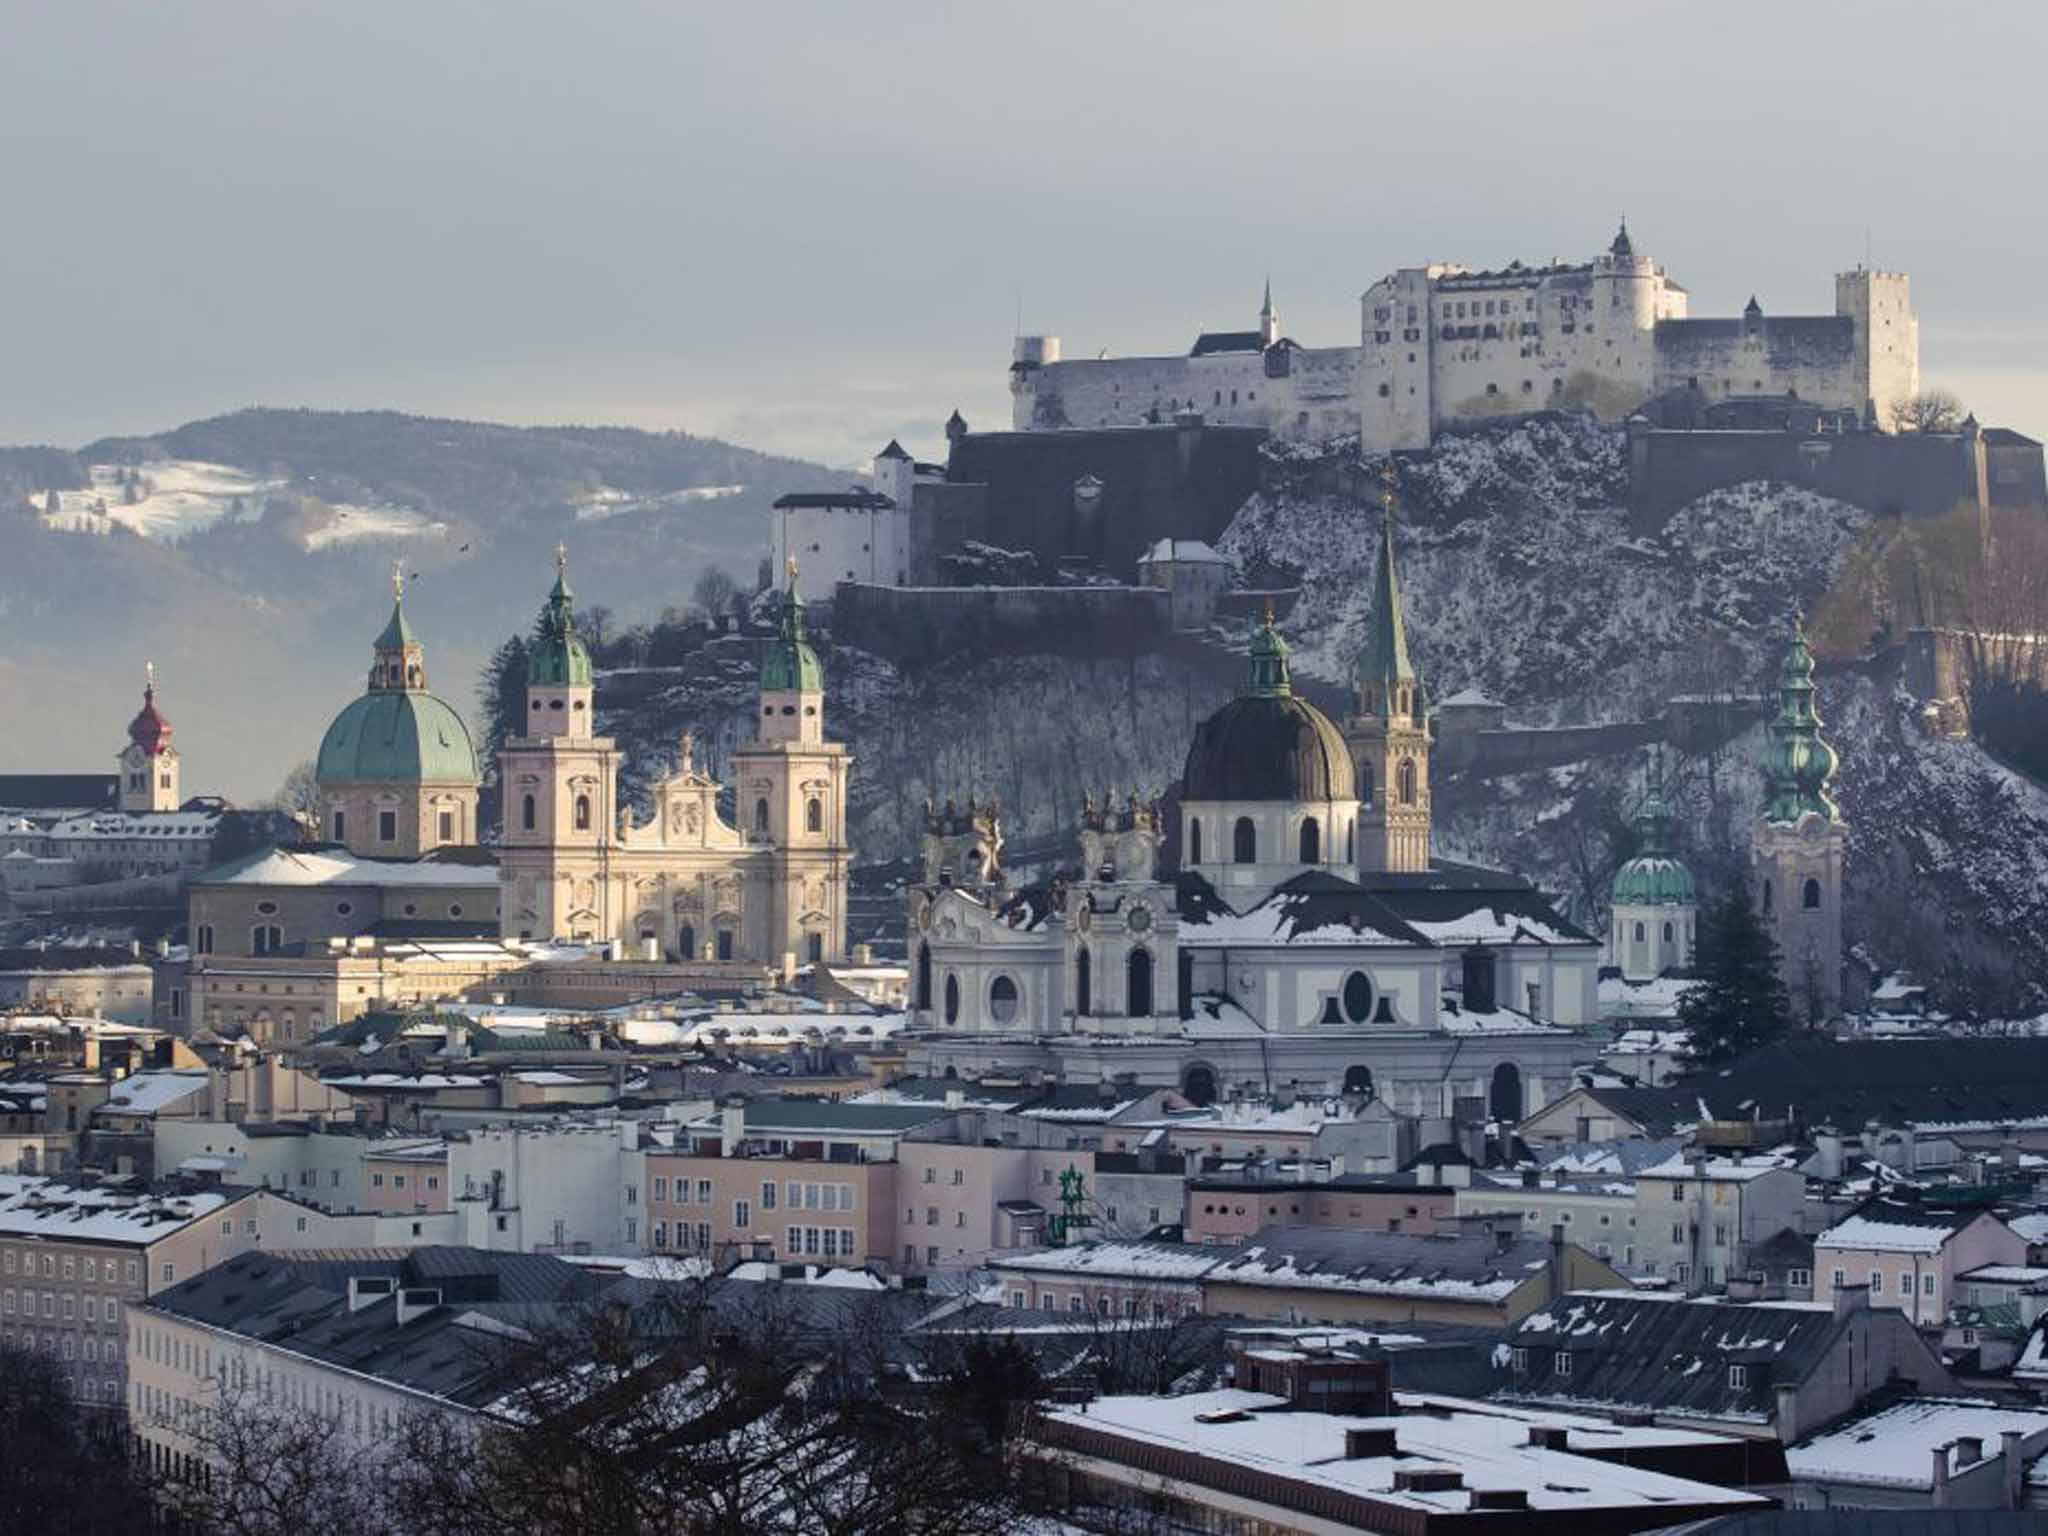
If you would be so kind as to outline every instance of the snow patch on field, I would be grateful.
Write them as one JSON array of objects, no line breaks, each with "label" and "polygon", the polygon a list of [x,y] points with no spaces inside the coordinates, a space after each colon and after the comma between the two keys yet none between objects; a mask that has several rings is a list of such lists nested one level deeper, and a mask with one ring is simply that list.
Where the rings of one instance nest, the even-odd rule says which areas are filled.
[{"label": "snow patch on field", "polygon": [[645,495],[603,486],[578,499],[575,515],[579,521],[599,521],[630,513],[674,508],[700,502],[728,499],[743,494],[748,488],[743,484],[710,486],[697,486],[663,494]]},{"label": "snow patch on field", "polygon": [[[253,522],[262,518],[272,497],[292,495],[287,478],[262,476],[231,466],[192,460],[154,460],[132,465],[92,465],[88,488],[57,491],[58,509],[48,511],[47,492],[34,498],[47,526],[65,531],[104,535],[119,526],[151,540],[175,542],[226,521]],[[305,498],[299,505],[310,512],[300,536],[308,551],[364,540],[430,537],[446,532],[446,525],[409,508],[387,505],[328,504]]]}]

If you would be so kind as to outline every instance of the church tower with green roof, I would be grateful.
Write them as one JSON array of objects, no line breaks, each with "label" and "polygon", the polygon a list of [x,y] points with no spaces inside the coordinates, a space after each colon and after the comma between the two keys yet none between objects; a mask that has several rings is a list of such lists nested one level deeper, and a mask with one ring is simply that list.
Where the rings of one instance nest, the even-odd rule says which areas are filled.
[{"label": "church tower with green roof", "polygon": [[1362,873],[1428,871],[1431,839],[1430,743],[1424,686],[1408,652],[1394,550],[1394,472],[1390,462],[1383,471],[1382,526],[1376,589],[1367,638],[1357,664],[1357,712],[1345,723],[1344,734],[1353,757],[1360,808],[1357,844],[1358,866]]},{"label": "church tower with green roof", "polygon": [[1796,618],[1779,674],[1777,711],[1767,726],[1768,743],[1762,766],[1764,806],[1751,840],[1755,886],[1761,918],[1779,946],[1781,970],[1797,1016],[1815,1024],[1831,1018],[1840,1011],[1843,955],[1842,892],[1849,831],[1831,792],[1838,761],[1836,751],[1821,735],[1822,722],[1815,708],[1814,660],[1801,624]]}]

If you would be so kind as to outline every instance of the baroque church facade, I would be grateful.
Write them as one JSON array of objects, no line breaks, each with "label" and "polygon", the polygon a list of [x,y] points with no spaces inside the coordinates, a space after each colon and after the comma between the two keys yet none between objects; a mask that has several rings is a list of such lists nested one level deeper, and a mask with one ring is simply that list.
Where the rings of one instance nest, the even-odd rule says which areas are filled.
[{"label": "baroque church facade", "polygon": [[908,892],[914,1065],[935,1073],[1039,1072],[1073,1083],[1127,1077],[1205,1102],[1237,1091],[1372,1094],[1400,1113],[1520,1118],[1568,1089],[1596,1008],[1600,943],[1558,914],[1542,894],[1516,875],[1431,858],[1425,689],[1408,656],[1394,563],[1390,495],[1373,627],[1358,664],[1354,712],[1342,727],[1293,689],[1287,647],[1269,617],[1253,634],[1243,690],[1197,728],[1184,765],[1173,874],[1161,872],[1169,821],[1159,806],[1134,799],[1083,804],[1079,877],[1013,889],[1002,873],[999,817],[992,806],[929,815],[923,879]]},{"label": "baroque church facade", "polygon": [[507,939],[619,942],[634,958],[779,966],[844,960],[850,850],[845,831],[852,756],[824,735],[824,671],[806,635],[804,606],[792,572],[762,664],[754,740],[734,752],[734,822],[720,812],[721,783],[698,769],[691,737],[682,738],[677,769],[651,790],[652,814],[644,823],[618,801],[619,750],[614,739],[595,734],[592,668],[576,628],[564,554],[560,553],[540,638],[530,652],[524,733],[507,739],[499,756],[503,814],[499,854],[501,931]]}]

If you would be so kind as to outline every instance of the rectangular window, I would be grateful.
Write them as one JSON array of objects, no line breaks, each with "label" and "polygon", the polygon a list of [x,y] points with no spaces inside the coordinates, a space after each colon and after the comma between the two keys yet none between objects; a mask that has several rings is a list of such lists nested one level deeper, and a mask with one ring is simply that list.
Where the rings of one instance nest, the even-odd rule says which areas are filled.
[{"label": "rectangular window", "polygon": [[1873,1297],[1883,1294],[1883,1272],[1873,1269],[1869,1274],[1869,1288]]},{"label": "rectangular window", "polygon": [[1556,1374],[1560,1376],[1571,1376],[1573,1368],[1573,1355],[1571,1351],[1558,1351],[1555,1357]]},{"label": "rectangular window", "polygon": [[746,1199],[740,1198],[733,1201],[733,1220],[735,1228],[743,1231],[751,1225],[752,1214],[750,1204]]},{"label": "rectangular window", "polygon": [[951,1184],[957,1187],[964,1185],[964,1170],[959,1168],[952,1169]]},{"label": "rectangular window", "polygon": [[1831,1279],[1833,1288],[1839,1290],[1843,1288],[1846,1282],[1846,1276],[1844,1270],[1838,1268],[1833,1270]]},{"label": "rectangular window", "polygon": [[438,840],[444,844],[453,842],[455,837],[454,826],[454,816],[452,812],[447,810],[441,810],[438,816]]},{"label": "rectangular window", "polygon": [[761,1209],[765,1211],[775,1209],[777,1201],[778,1186],[776,1180],[761,1180],[760,1189],[760,1201]]},{"label": "rectangular window", "polygon": [[713,1202],[713,1185],[711,1180],[701,1178],[697,1183],[697,1203],[708,1205]]},{"label": "rectangular window", "polygon": [[1740,1390],[1746,1389],[1748,1385],[1747,1368],[1742,1364],[1731,1364],[1728,1369],[1728,1383],[1731,1389]]},{"label": "rectangular window", "polygon": [[1793,1268],[1788,1271],[1788,1285],[1792,1288],[1799,1289],[1810,1288],[1812,1281],[1810,1270],[1799,1268]]},{"label": "rectangular window", "polygon": [[1935,1274],[1930,1273],[1922,1275],[1922,1295],[1931,1297],[1936,1294],[1937,1281]]},{"label": "rectangular window", "polygon": [[383,810],[378,812],[378,833],[380,842],[390,843],[397,841],[397,816],[395,811]]},{"label": "rectangular window", "polygon": [[666,1176],[656,1176],[653,1180],[653,1199],[657,1202],[666,1202],[668,1197],[667,1180]]}]

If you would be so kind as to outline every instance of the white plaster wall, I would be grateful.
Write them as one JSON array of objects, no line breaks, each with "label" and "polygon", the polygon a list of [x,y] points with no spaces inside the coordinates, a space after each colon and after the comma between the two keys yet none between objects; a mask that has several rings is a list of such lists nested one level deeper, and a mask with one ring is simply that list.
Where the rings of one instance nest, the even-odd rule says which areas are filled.
[{"label": "white plaster wall", "polygon": [[[1356,824],[1359,806],[1355,799],[1320,802],[1184,802],[1182,809],[1182,866],[1201,874],[1240,911],[1264,898],[1277,884],[1313,868],[1348,877],[1354,873]],[[1238,819],[1249,818],[1256,829],[1256,861],[1238,864],[1232,856]],[[1322,859],[1306,865],[1298,859],[1302,823],[1312,815],[1319,821]],[[1200,861],[1192,857],[1193,825],[1200,823],[1203,847]]]},{"label": "white plaster wall", "polygon": [[807,603],[830,600],[839,581],[846,580],[894,587],[906,584],[910,573],[910,547],[908,497],[892,509],[864,509],[848,507],[796,508],[770,511],[770,544],[776,573],[785,572],[792,553],[798,562],[798,591]]}]

